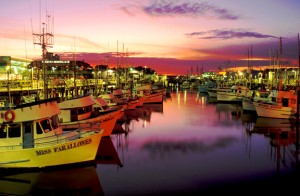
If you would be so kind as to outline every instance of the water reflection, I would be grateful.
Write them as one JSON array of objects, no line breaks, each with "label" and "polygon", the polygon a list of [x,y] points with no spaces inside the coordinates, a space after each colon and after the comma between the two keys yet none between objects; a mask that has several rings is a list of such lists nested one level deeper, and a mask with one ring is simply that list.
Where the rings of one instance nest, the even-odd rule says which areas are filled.
[{"label": "water reflection", "polygon": [[182,154],[190,155],[193,154],[202,154],[211,152],[220,149],[225,148],[231,145],[238,140],[234,137],[233,137],[227,136],[229,137],[220,137],[213,140],[208,141],[204,140],[198,140],[194,139],[186,140],[175,141],[165,140],[159,141],[153,140],[155,141],[149,141],[144,144],[142,148],[146,151],[149,152],[151,157],[161,157],[159,158],[165,157],[176,156]]},{"label": "water reflection", "polygon": [[136,121],[141,120],[145,121],[150,122],[151,116],[152,111],[150,109],[143,106],[144,107],[140,107],[133,110],[127,110],[126,109],[125,114],[127,118],[127,121],[136,120]]},{"label": "water reflection", "polygon": [[116,150],[111,138],[109,137],[105,137],[107,138],[102,138],[100,143],[96,157],[96,160],[97,164],[114,164],[118,166],[122,167],[123,165]]},{"label": "water reflection", "polygon": [[241,105],[240,104],[222,103],[217,103],[216,106],[216,111],[218,118],[219,123],[222,125],[227,126],[231,126],[235,124],[234,120],[235,121],[240,120],[243,110]]},{"label": "water reflection", "polygon": [[[126,138],[125,134],[116,134],[111,137],[102,138],[100,143],[95,162],[88,164],[71,165],[62,167],[56,167],[37,170],[29,170],[1,169],[0,172],[0,195],[104,195],[104,192],[100,182],[100,176],[98,176],[97,169],[99,173],[105,171],[99,166],[106,165],[116,166],[119,168],[124,167],[122,162],[116,149],[123,150],[124,146],[123,138]],[[117,139],[117,148],[116,148],[112,138]]]},{"label": "water reflection", "polygon": [[[160,111],[146,107],[141,108],[137,113],[128,115],[130,120],[121,126],[126,133],[112,135],[112,140],[124,166],[120,171],[110,167],[101,167],[101,182],[106,194],[111,195],[196,195],[218,193],[251,193],[256,194],[262,191],[270,194],[280,192],[279,188],[284,192],[289,191],[296,183],[289,174],[295,174],[294,169],[289,165],[296,165],[296,161],[289,157],[294,151],[285,150],[288,160],[283,160],[284,151],[280,154],[279,159],[273,145],[280,145],[281,152],[283,144],[270,137],[255,131],[259,124],[255,115],[243,113],[241,105],[232,104],[216,103],[211,100],[205,95],[193,92],[182,92],[178,91],[171,94],[172,99],[165,101]],[[148,122],[148,126],[144,126],[144,121]],[[283,166],[285,162],[289,167]],[[279,169],[281,175],[277,175]],[[276,162],[280,160],[280,165]]]},{"label": "water reflection", "polygon": [[0,194],[3,195],[69,195],[104,195],[96,170],[95,166],[88,166],[90,167],[69,168],[62,169],[56,170],[49,170],[26,172],[20,172],[9,170],[10,171],[1,170],[0,181]]},{"label": "water reflection", "polygon": [[269,138],[269,155],[272,160],[276,161],[276,170],[279,174],[281,170],[289,168],[291,169],[295,169],[299,168],[299,126],[289,119],[279,119],[259,117],[253,118],[244,118],[245,129],[249,139],[254,135],[262,135],[267,138]]},{"label": "water reflection", "polygon": [[147,127],[151,120],[151,117],[152,113],[158,113],[163,114],[163,103],[154,103],[152,104],[144,104],[143,107],[139,107],[133,110],[126,110],[125,113],[127,119],[125,123],[125,126],[130,127],[130,126],[133,127],[134,121],[140,121],[141,119],[143,127]]},{"label": "water reflection", "polygon": [[152,112],[159,113],[163,113],[163,103],[155,103],[151,104],[144,104],[143,108],[147,109]]}]

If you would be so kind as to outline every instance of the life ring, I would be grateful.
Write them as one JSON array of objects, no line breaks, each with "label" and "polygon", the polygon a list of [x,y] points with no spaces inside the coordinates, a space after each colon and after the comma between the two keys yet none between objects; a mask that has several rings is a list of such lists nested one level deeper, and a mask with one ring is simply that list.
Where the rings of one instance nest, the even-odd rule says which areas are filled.
[{"label": "life ring", "polygon": [[10,110],[9,110],[5,112],[4,116],[6,121],[11,122],[13,122],[15,119],[15,115],[14,111]]}]

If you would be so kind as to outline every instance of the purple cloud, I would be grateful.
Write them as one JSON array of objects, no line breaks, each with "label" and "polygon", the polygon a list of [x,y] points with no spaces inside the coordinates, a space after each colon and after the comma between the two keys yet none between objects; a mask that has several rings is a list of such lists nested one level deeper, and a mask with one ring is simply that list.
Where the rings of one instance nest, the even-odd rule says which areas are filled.
[{"label": "purple cloud", "polygon": [[204,31],[189,33],[185,34],[186,36],[191,37],[195,37],[199,39],[225,39],[244,38],[278,38],[278,37],[271,35],[263,34],[245,30],[247,29],[232,29],[228,30],[224,29],[222,30],[216,30]]},{"label": "purple cloud", "polygon": [[124,6],[120,6],[119,9],[123,11],[125,13],[130,16],[135,16],[134,12],[129,9],[128,8]]},{"label": "purple cloud", "polygon": [[151,5],[146,6],[143,8],[146,13],[151,15],[160,16],[179,15],[200,16],[209,16],[213,18],[226,19],[231,20],[235,20],[239,18],[239,16],[232,13],[228,10],[223,8],[218,8],[218,7],[205,2],[203,3],[181,2],[172,0],[168,1],[153,1]]}]

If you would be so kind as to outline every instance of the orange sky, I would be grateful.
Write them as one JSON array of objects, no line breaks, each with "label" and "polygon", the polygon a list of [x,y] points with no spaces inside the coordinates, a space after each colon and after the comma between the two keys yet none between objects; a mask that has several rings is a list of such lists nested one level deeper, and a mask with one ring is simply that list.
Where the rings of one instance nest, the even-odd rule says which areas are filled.
[{"label": "orange sky", "polygon": [[[255,65],[270,65],[270,56],[278,55],[280,44],[280,37],[282,37],[282,51],[281,60],[294,64],[298,64],[299,51],[297,47],[300,14],[299,10],[300,0],[272,0],[271,4],[266,0],[241,1],[237,0],[218,1],[184,0],[179,1],[173,0],[111,0],[107,1],[91,0],[21,0],[0,0],[1,9],[0,18],[0,55],[14,56],[33,59],[40,59],[42,52],[40,45],[35,44],[33,33],[42,34],[42,29],[49,33],[53,34],[53,41],[47,51],[60,54],[62,58],[77,58],[93,65],[100,64],[108,64],[113,67],[117,62],[122,66],[144,66],[151,67],[159,73],[185,74],[192,69],[195,71],[201,68],[205,71],[237,65],[247,65],[250,55]],[[258,62],[253,59],[260,59]]]}]

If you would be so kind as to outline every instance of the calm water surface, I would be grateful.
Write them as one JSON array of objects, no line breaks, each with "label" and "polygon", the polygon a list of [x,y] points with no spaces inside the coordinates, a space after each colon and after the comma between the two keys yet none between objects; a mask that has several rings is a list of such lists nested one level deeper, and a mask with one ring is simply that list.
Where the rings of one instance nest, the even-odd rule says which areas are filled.
[{"label": "calm water surface", "polygon": [[[298,143],[296,139],[297,129],[289,123],[271,119],[258,118],[254,115],[243,113],[240,105],[217,103],[213,100],[208,99],[207,95],[186,91],[172,92],[171,97],[167,97],[163,104],[150,104],[132,111],[127,112],[128,122],[121,124],[110,138],[105,138],[101,144],[97,159],[97,167],[82,167],[69,170],[64,170],[22,174],[2,178],[0,182],[0,193],[7,193],[10,185],[14,191],[18,189],[24,191],[13,194],[31,193],[39,193],[67,195],[154,195],[198,195],[202,193],[251,193],[255,194],[260,192],[275,193],[287,193],[296,191],[299,174],[299,167],[297,151]],[[16,182],[7,179],[8,177],[13,178]]]}]

